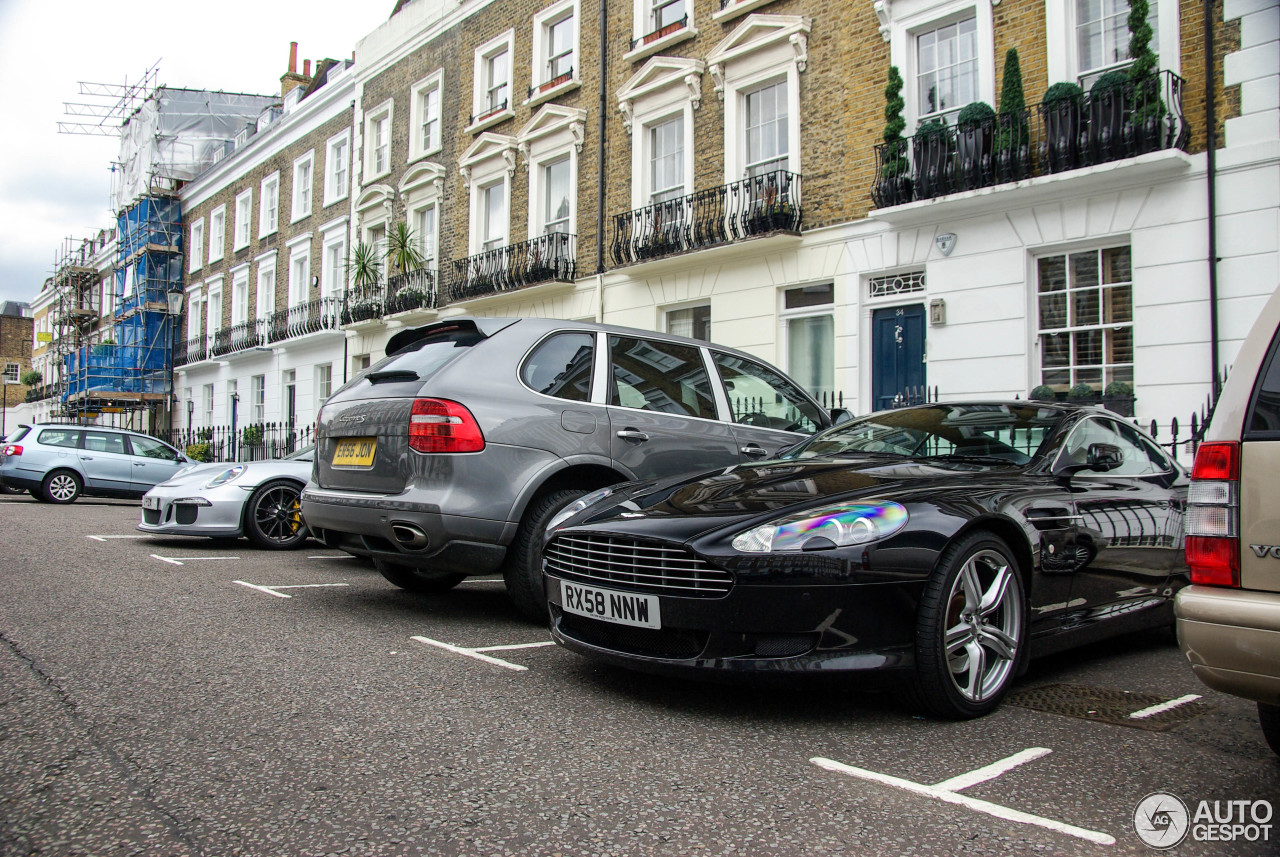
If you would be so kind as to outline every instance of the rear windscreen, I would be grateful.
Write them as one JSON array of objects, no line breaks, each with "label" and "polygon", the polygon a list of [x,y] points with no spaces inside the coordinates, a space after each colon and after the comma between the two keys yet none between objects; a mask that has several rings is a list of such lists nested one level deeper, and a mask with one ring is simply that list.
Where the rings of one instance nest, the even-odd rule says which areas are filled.
[{"label": "rear windscreen", "polygon": [[416,373],[419,380],[425,380],[447,363],[487,337],[473,329],[455,328],[426,336],[407,345],[392,355],[372,366],[365,374],[371,374],[375,372],[403,371]]},{"label": "rear windscreen", "polygon": [[1280,355],[1280,331],[1278,331],[1271,344],[1255,388],[1248,418],[1246,422],[1246,439],[1280,439]]}]

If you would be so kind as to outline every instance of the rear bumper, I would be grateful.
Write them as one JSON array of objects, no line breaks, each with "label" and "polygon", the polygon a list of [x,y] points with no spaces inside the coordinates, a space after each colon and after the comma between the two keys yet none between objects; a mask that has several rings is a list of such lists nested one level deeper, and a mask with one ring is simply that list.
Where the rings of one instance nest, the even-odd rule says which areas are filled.
[{"label": "rear bumper", "polygon": [[[474,575],[493,573],[501,566],[515,526],[505,522],[443,514],[437,506],[406,501],[402,495],[381,496],[321,489],[310,485],[303,491],[301,501],[303,518],[313,535],[330,547],[350,553],[435,572]],[[407,547],[397,540],[395,525],[408,525],[425,534],[427,543],[419,548]]]},{"label": "rear bumper", "polygon": [[11,471],[0,471],[0,483],[10,488],[21,490],[35,490],[40,488],[41,482],[39,479],[27,478],[26,475]]},{"label": "rear bumper", "polygon": [[1280,662],[1275,655],[1280,649],[1280,593],[1275,593],[1189,585],[1178,592],[1175,605],[1179,643],[1198,678],[1212,689],[1274,705],[1280,705]]}]

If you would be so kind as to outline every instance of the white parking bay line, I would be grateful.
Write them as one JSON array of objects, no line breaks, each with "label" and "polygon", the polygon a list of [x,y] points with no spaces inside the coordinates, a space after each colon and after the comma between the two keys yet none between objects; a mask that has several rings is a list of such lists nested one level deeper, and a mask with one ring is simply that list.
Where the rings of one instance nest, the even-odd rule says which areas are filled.
[{"label": "white parking bay line", "polygon": [[999,776],[1018,766],[1050,754],[1052,750],[1045,748],[1029,748],[995,763],[935,784],[932,788],[953,792],[957,792]]},{"label": "white parking bay line", "polygon": [[168,563],[181,566],[192,561],[217,560],[240,560],[239,556],[226,555],[212,556],[185,556],[180,559],[162,556],[157,554],[150,554],[151,557]]},{"label": "white parking bay line", "polygon": [[86,538],[100,542],[105,542],[114,539],[147,539],[152,537],[144,534],[114,535],[102,534],[100,535],[85,535]]},{"label": "white parking bay line", "polygon": [[[810,762],[823,769],[882,784],[993,816],[1004,820],[1037,826],[1099,844],[1114,845],[1116,840],[1108,834],[1079,827],[1017,810],[997,804],[973,798],[936,786],[932,786],[848,765],[821,757],[813,757]],[[961,781],[961,776],[945,782]],[[989,766],[978,771],[988,770],[996,766]]]},{"label": "white parking bay line", "polygon": [[341,555],[313,555],[305,557],[308,559],[337,560],[348,560],[358,558],[353,555],[347,554],[343,554]]},{"label": "white parking bay line", "polygon": [[489,651],[512,650],[542,647],[555,644],[550,641],[533,643],[473,648],[462,647],[420,636],[414,636],[410,639],[438,648],[515,671],[527,671],[527,667],[483,654]]},{"label": "white parking bay line", "polygon": [[1190,694],[1167,702],[1154,705],[1126,715],[1130,719],[1145,719],[1168,711],[1180,706],[1202,698],[1199,694]]},{"label": "white parking bay line", "polygon": [[283,589],[314,588],[339,587],[346,587],[351,584],[344,583],[312,584],[300,585],[286,585],[266,586],[249,583],[241,580],[233,580],[234,583],[280,598],[288,599],[294,597],[276,590]]}]

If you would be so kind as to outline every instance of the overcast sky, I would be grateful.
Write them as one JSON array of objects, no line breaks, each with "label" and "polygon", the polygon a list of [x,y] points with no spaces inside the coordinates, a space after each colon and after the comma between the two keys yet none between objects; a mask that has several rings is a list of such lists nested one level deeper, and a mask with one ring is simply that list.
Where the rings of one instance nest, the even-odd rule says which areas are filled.
[{"label": "overcast sky", "polygon": [[299,72],[304,58],[350,57],[356,42],[387,19],[395,0],[279,2],[272,0],[224,0],[215,4],[176,2],[0,0],[0,106],[7,130],[0,137],[0,300],[32,300],[50,273],[65,238],[82,239],[115,222],[109,204],[111,162],[118,154],[119,138],[57,134],[58,121],[87,121],[65,116],[63,103],[93,101],[79,95],[79,81],[118,84],[137,82],[149,66],[159,61],[158,83],[172,86],[270,95],[279,92],[279,77],[287,70],[290,41],[299,41]]}]

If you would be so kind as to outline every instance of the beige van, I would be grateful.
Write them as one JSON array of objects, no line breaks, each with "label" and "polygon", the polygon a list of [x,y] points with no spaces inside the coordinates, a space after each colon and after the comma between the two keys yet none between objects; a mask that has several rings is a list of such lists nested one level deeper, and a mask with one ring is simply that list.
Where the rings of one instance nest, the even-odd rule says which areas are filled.
[{"label": "beige van", "polygon": [[1192,584],[1178,592],[1175,607],[1179,643],[1199,679],[1214,689],[1257,701],[1263,733],[1271,748],[1280,755],[1280,292],[1277,288],[1242,347],[1195,458],[1188,498],[1186,551]]}]

